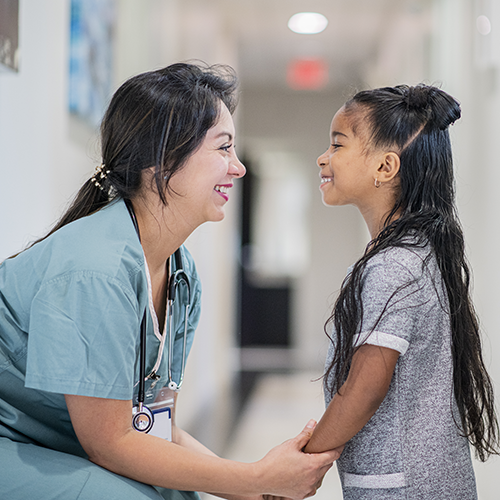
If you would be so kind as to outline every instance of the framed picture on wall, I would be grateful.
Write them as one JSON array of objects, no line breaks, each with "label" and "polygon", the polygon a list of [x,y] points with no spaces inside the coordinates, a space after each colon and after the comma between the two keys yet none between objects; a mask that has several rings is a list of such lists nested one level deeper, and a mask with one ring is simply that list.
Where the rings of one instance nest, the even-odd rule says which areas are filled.
[{"label": "framed picture on wall", "polygon": [[113,45],[115,22],[115,0],[71,0],[70,52],[69,71],[69,109],[72,114],[83,120],[93,127],[99,124],[111,94],[113,81]]},{"label": "framed picture on wall", "polygon": [[0,67],[7,68],[17,72],[19,69],[19,0],[0,0]]}]

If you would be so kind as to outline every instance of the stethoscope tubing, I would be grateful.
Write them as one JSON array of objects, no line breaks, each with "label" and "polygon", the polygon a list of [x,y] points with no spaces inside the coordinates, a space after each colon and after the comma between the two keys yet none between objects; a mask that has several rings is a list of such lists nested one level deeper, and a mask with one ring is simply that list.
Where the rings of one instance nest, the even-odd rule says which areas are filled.
[{"label": "stethoscope tubing", "polygon": [[[186,358],[187,338],[188,319],[191,297],[191,293],[189,279],[183,268],[181,249],[179,247],[174,254],[174,258],[176,270],[172,273],[171,268],[172,261],[169,258],[169,279],[167,285],[167,307],[166,330],[161,338],[157,359],[153,368],[147,376],[145,375],[146,357],[146,316],[147,306],[142,319],[140,331],[139,379],[138,398],[139,411],[142,411],[145,398],[145,382],[149,379],[158,379],[157,371],[161,363],[165,343],[168,339],[169,350],[168,359],[168,378],[167,385],[170,389],[178,391],[181,387],[183,382]],[[174,305],[177,293],[177,288],[183,282],[187,288],[187,301],[185,308],[182,360],[179,382],[177,384],[173,379],[172,374],[173,354],[175,337],[172,333],[173,329]],[[137,234],[140,242],[140,234],[138,225],[131,201],[127,200],[125,202],[133,222]]]}]

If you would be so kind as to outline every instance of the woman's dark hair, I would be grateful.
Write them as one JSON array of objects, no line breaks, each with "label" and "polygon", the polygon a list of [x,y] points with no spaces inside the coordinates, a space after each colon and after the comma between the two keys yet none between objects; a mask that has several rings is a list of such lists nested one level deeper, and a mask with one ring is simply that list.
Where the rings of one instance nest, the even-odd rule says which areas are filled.
[{"label": "woman's dark hair", "polygon": [[98,211],[117,196],[130,201],[141,188],[142,171],[155,166],[154,181],[161,201],[166,204],[165,192],[169,190],[169,181],[174,174],[179,171],[201,144],[208,130],[216,124],[219,117],[221,101],[233,113],[236,106],[236,89],[239,82],[232,67],[222,65],[208,66],[184,63],[177,63],[162,69],[137,75],[126,81],[114,94],[101,124],[101,143],[103,171],[107,172],[106,178],[97,178],[100,187],[95,185],[92,178],[85,182],[66,212],[46,236],[32,244],[37,243],[67,224]]},{"label": "woman's dark hair", "polygon": [[430,243],[444,281],[449,302],[452,337],[454,392],[461,419],[457,426],[475,448],[477,457],[484,462],[490,454],[498,454],[499,427],[495,413],[493,388],[482,358],[480,332],[477,318],[470,296],[470,272],[465,254],[463,233],[456,212],[452,154],[448,129],[461,115],[460,106],[456,100],[438,88],[421,84],[414,87],[404,85],[359,92],[345,104],[344,111],[350,121],[355,135],[362,122],[368,133],[367,145],[373,148],[394,148],[400,155],[399,184],[396,191],[396,203],[385,219],[383,230],[368,246],[364,254],[344,281],[330,318],[324,328],[333,323],[335,352],[333,359],[325,374],[325,383],[332,396],[342,385],[346,378],[355,349],[355,341],[360,331],[360,323],[363,316],[363,305],[360,301],[363,271],[371,258],[387,248],[408,246],[408,234],[415,235],[419,245]]}]

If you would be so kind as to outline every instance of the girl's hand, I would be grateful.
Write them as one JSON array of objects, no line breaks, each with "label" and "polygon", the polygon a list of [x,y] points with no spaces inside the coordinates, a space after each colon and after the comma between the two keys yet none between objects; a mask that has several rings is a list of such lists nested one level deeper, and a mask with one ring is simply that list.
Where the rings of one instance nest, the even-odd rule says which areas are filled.
[{"label": "girl's hand", "polygon": [[308,454],[300,451],[305,447],[312,435],[316,422],[312,419],[298,436],[274,448],[261,460],[253,464],[258,468],[257,477],[261,478],[264,491],[269,495],[301,499],[314,495],[321,482],[323,477],[330,468],[335,460],[340,456],[340,452],[336,450],[315,454]]}]

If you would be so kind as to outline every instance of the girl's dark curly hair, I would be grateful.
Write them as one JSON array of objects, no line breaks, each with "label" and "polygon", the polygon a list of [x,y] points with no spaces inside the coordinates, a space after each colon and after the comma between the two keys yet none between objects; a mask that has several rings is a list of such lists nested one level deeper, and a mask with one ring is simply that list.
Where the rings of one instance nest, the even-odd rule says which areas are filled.
[{"label": "girl's dark curly hair", "polygon": [[332,396],[346,379],[355,349],[355,339],[359,331],[363,307],[360,300],[362,275],[368,261],[378,253],[390,247],[408,247],[408,235],[416,235],[418,244],[429,242],[435,255],[446,289],[449,302],[451,324],[454,391],[460,414],[459,429],[475,448],[477,457],[482,461],[499,451],[499,429],[494,406],[494,396],[492,384],[483,362],[479,326],[470,295],[470,272],[465,255],[463,234],[456,211],[452,155],[448,129],[461,115],[459,103],[452,97],[436,87],[421,84],[414,87],[402,85],[359,92],[345,104],[344,111],[350,120],[354,134],[363,122],[368,131],[368,146],[375,148],[394,148],[399,152],[401,164],[395,204],[385,220],[383,230],[368,246],[364,254],[346,278],[325,329],[333,323],[335,350],[333,360],[325,373],[325,383]]}]

